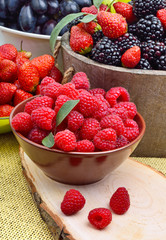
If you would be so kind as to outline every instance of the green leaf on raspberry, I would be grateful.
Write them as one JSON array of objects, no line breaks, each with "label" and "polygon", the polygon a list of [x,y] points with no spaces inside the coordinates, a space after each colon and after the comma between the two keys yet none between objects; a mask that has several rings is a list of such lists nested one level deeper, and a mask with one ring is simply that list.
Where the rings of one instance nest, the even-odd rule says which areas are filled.
[{"label": "green leaf on raspberry", "polygon": [[66,16],[58,23],[52,31],[51,33],[50,40],[50,46],[53,53],[54,51],[54,50],[57,38],[59,34],[63,27],[76,18],[85,14],[86,13],[81,12],[79,13],[73,13]]},{"label": "green leaf on raspberry", "polygon": [[86,23],[90,22],[96,18],[97,17],[97,13],[96,15],[92,14],[89,14],[87,15],[82,19],[79,21]]},{"label": "green leaf on raspberry", "polygon": [[95,7],[99,9],[100,5],[102,4],[103,0],[93,0],[93,5],[97,6]]},{"label": "green leaf on raspberry", "polygon": [[70,100],[66,102],[65,102],[59,110],[57,115],[56,118],[56,127],[62,122],[71,111],[74,107],[78,104],[79,100]]},{"label": "green leaf on raspberry", "polygon": [[42,144],[47,147],[49,148],[53,147],[54,143],[55,143],[54,138],[54,134],[53,136],[52,131],[49,135],[42,140]]}]

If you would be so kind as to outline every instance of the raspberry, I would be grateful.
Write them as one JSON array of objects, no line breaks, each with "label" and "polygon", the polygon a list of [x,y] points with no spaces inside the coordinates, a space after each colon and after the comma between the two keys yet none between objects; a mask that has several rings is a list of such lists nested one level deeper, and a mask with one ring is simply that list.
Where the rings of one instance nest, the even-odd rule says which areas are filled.
[{"label": "raspberry", "polygon": [[71,111],[68,115],[67,120],[68,118],[68,129],[74,132],[76,131],[83,125],[84,119],[83,115],[77,111],[73,111],[75,110]]},{"label": "raspberry", "polygon": [[117,138],[116,143],[116,148],[119,148],[124,146],[128,144],[128,142],[127,138],[122,135],[121,135]]},{"label": "raspberry", "polygon": [[124,129],[124,125],[122,119],[117,115],[108,115],[101,119],[100,124],[102,129],[109,128],[111,128],[115,130],[117,135],[117,136],[122,135],[123,135],[125,127]]},{"label": "raspberry", "polygon": [[33,125],[31,120],[31,116],[27,113],[25,112],[21,112],[19,113],[18,113],[13,117],[12,122],[11,122],[14,129],[24,135],[27,135],[30,130],[32,129]]},{"label": "raspberry", "polygon": [[71,190],[68,190],[64,196],[63,201],[61,203],[61,208],[62,212],[66,215],[72,215],[76,213],[81,210],[84,206],[86,201],[84,197],[79,191],[74,189],[69,189]]},{"label": "raspberry", "polygon": [[106,100],[110,103],[111,107],[115,107],[113,106],[120,102],[128,102],[130,101],[130,97],[128,92],[125,88],[121,87],[113,87],[115,88],[111,88],[108,92],[107,90],[106,96]]},{"label": "raspberry", "polygon": [[32,111],[31,116],[32,122],[38,126],[40,128],[46,130],[51,130],[52,128],[52,121],[55,115],[55,111],[52,109],[48,107],[41,107],[39,108],[38,108]]},{"label": "raspberry", "polygon": [[114,213],[121,215],[123,214],[129,209],[130,205],[130,200],[128,192],[125,187],[119,187],[114,193],[111,198],[110,201],[110,206]]},{"label": "raspberry", "polygon": [[108,108],[108,114],[111,115],[109,114],[113,115],[113,114],[117,115],[124,121],[128,118],[128,114],[127,111],[124,111],[124,108],[119,108],[121,107],[117,108]]},{"label": "raspberry", "polygon": [[51,84],[55,83],[55,80],[51,77],[50,77],[47,76],[43,78],[41,82],[41,86],[43,87],[49,85],[47,84]]},{"label": "raspberry", "polygon": [[79,72],[75,74],[72,79],[71,82],[72,83],[74,84],[76,89],[82,89],[89,90],[90,86],[90,84],[89,79],[88,79],[86,74],[83,72]]},{"label": "raspberry", "polygon": [[88,219],[91,224],[96,228],[99,229],[103,229],[111,223],[112,219],[112,214],[110,210],[105,208],[96,208],[94,209],[89,212]]},{"label": "raspberry", "polygon": [[40,89],[41,95],[44,95],[50,97],[54,100],[56,100],[56,99],[59,94],[59,90],[61,86],[62,85],[56,82],[55,83],[51,83],[45,86],[43,86],[41,85]]},{"label": "raspberry", "polygon": [[58,95],[65,95],[69,97],[74,100],[77,99],[78,99],[79,95],[78,91],[79,90],[75,89],[75,85],[73,83],[69,82],[70,83],[67,83],[63,85],[60,86],[62,87],[60,87]]},{"label": "raspberry", "polygon": [[95,148],[94,144],[90,141],[85,139],[85,140],[78,141],[76,147],[76,151],[79,152],[94,152]]},{"label": "raspberry", "polygon": [[96,111],[93,115],[93,117],[100,121],[102,118],[108,114],[108,108],[109,104],[105,98],[104,99],[103,95],[99,94],[96,94],[95,97],[97,98],[98,102],[98,107],[99,105],[98,111]]},{"label": "raspberry", "polygon": [[28,139],[36,143],[41,144],[42,144],[42,140],[50,133],[48,131],[44,130],[41,129],[36,126],[36,127],[33,128],[29,133],[27,137]]},{"label": "raspberry", "polygon": [[117,135],[116,137],[116,132],[115,130],[111,128],[106,128],[108,129],[104,129],[100,131],[94,136],[94,140],[93,141],[96,148],[103,151],[107,151],[110,150],[115,149],[116,145],[116,141]]},{"label": "raspberry", "polygon": [[53,99],[47,96],[43,96],[41,97],[37,97],[26,103],[24,110],[26,112],[30,114],[32,113],[32,111],[40,107],[47,107],[52,108],[54,103]]},{"label": "raspberry", "polygon": [[83,139],[93,140],[94,137],[101,129],[99,121],[98,121],[94,118],[89,118],[85,119],[83,124],[81,130],[80,129],[82,138]]},{"label": "raspberry", "polygon": [[104,96],[105,96],[106,93],[104,89],[100,88],[95,88],[88,91],[90,92],[90,93],[95,96],[96,94],[100,94]]},{"label": "raspberry", "polygon": [[83,90],[85,91],[80,92],[79,100],[80,99],[78,106],[79,107],[79,111],[85,116],[83,117],[88,117],[92,116],[93,113],[98,110],[98,102],[95,96],[94,96],[89,93],[84,92],[87,90]]},{"label": "raspberry", "polygon": [[117,104],[113,107],[116,109],[122,109],[127,112],[128,118],[133,119],[135,116],[137,112],[137,110],[136,105],[132,102],[121,102]]},{"label": "raspberry", "polygon": [[139,134],[139,129],[138,125],[135,121],[131,119],[127,119],[124,123],[125,128],[123,136],[127,138],[129,142],[133,141]]},{"label": "raspberry", "polygon": [[110,104],[109,103],[104,97],[102,94],[95,94],[95,96],[98,100],[104,102],[102,103],[106,104],[107,107],[110,108]]},{"label": "raspberry", "polygon": [[66,130],[57,132],[55,136],[54,137],[55,143],[57,147],[61,150],[66,151],[64,152],[74,151],[76,146],[76,137],[74,133],[67,129]]},{"label": "raspberry", "polygon": [[55,105],[56,106],[60,108],[61,108],[64,103],[70,100],[71,100],[71,98],[65,95],[59,95],[56,100]]}]

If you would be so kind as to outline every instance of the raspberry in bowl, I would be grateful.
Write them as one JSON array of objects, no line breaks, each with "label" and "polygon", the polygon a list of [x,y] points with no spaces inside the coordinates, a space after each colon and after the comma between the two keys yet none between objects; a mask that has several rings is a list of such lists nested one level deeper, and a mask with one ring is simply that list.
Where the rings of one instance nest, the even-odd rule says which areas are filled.
[{"label": "raspberry in bowl", "polygon": [[[129,157],[142,139],[145,131],[145,123],[143,118],[137,111],[135,104],[130,101],[130,96],[126,89],[120,87],[112,88],[106,92],[101,89],[90,89],[90,84],[87,84],[88,80],[86,74],[80,72],[75,74],[70,82],[62,85],[55,83],[46,83],[44,78],[41,83],[41,94],[28,99],[17,105],[10,114],[10,124],[13,132],[22,149],[37,166],[49,177],[59,182],[70,184],[88,184],[96,182],[102,179],[109,174]],[[79,86],[77,79],[82,79]]]}]

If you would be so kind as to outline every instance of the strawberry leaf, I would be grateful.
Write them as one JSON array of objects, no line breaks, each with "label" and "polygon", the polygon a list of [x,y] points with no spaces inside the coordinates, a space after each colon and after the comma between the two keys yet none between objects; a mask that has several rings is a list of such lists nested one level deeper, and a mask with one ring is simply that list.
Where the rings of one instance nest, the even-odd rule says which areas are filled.
[{"label": "strawberry leaf", "polygon": [[86,23],[90,22],[96,18],[97,17],[97,13],[96,15],[92,14],[89,14],[87,15],[82,19],[79,21]]},{"label": "strawberry leaf", "polygon": [[76,18],[85,14],[86,13],[79,12],[81,13],[73,13],[66,16],[58,23],[52,31],[51,33],[50,42],[50,46],[53,53],[54,51],[54,49],[56,42],[58,36],[63,27]]},{"label": "strawberry leaf", "polygon": [[98,10],[101,4],[102,4],[103,0],[93,0],[93,5],[95,5]]},{"label": "strawberry leaf", "polygon": [[55,143],[54,138],[54,134],[53,136],[52,131],[49,135],[42,140],[42,144],[47,147],[49,148],[53,147],[54,143]]},{"label": "strawberry leaf", "polygon": [[65,118],[77,104],[78,104],[79,100],[70,100],[66,102],[65,102],[59,110],[57,115],[56,118],[56,126],[58,126]]}]

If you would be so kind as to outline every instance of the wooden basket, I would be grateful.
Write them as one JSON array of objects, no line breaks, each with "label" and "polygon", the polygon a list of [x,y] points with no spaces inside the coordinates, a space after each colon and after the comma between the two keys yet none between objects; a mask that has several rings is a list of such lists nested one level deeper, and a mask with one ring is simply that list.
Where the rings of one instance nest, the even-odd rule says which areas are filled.
[{"label": "wooden basket", "polygon": [[81,71],[85,72],[90,80],[92,89],[98,87],[103,88],[107,91],[112,87],[121,86],[127,89],[130,93],[131,99],[136,105],[138,110],[141,114],[145,120],[146,124],[146,131],[144,136],[139,146],[134,152],[134,156],[157,157],[166,157],[166,89],[166,71],[152,70],[145,70],[129,69],[120,67],[116,67],[98,63],[86,57],[79,54],[74,53],[71,49],[69,45],[69,37],[68,32],[62,36],[61,42],[61,47],[63,62],[63,67],[65,72],[69,67],[73,66],[75,72]]}]

